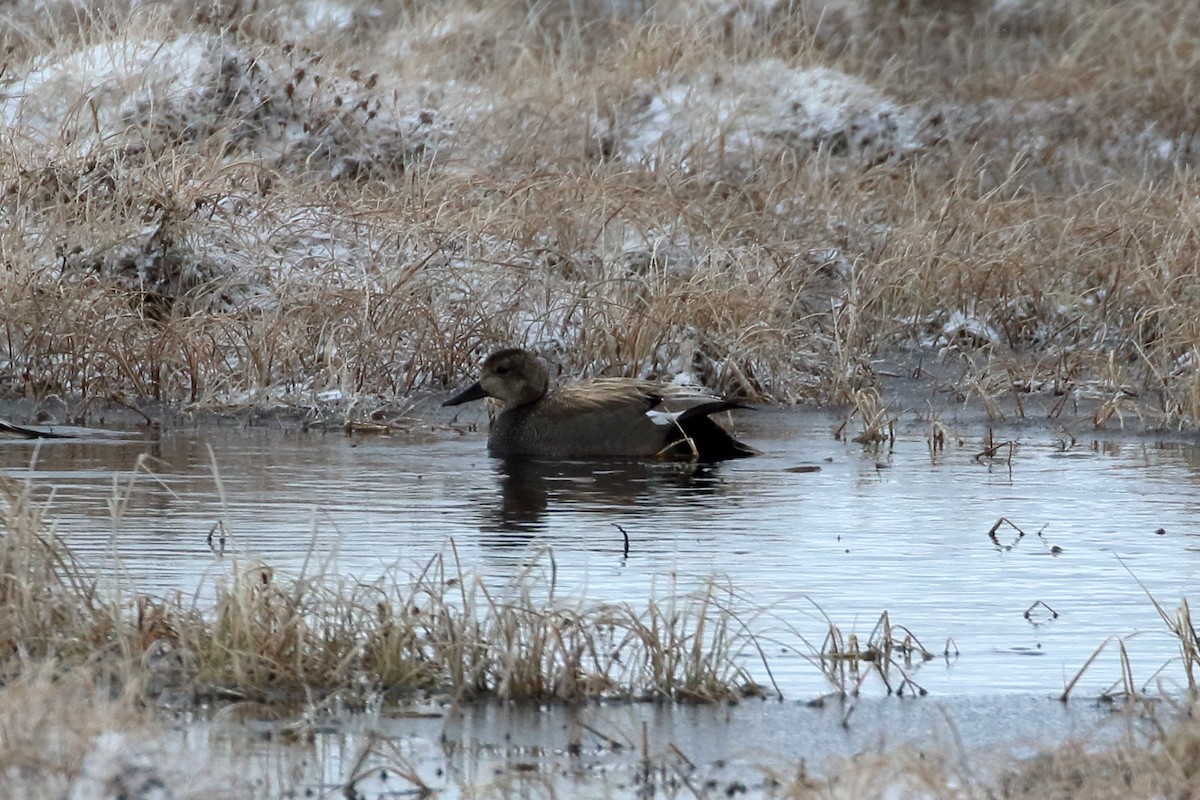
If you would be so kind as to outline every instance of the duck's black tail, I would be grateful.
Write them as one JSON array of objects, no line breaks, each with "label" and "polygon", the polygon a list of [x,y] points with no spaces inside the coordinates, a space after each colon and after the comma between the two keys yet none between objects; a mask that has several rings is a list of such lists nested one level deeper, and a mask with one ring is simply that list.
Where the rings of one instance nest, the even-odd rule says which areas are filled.
[{"label": "duck's black tail", "polygon": [[675,421],[675,430],[679,435],[671,440],[666,450],[675,458],[690,458],[701,461],[715,461],[759,455],[760,451],[737,440],[708,415],[733,409],[748,409],[752,407],[731,401],[718,399],[693,406],[681,413]]}]

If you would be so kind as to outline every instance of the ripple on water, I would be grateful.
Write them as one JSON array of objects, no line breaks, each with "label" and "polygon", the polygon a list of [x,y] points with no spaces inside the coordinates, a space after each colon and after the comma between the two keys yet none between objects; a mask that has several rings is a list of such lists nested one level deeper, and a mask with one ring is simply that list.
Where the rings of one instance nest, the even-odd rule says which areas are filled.
[{"label": "ripple on water", "polygon": [[[1140,584],[1172,609],[1196,577],[1200,459],[1195,448],[1141,441],[1080,444],[1066,452],[1051,432],[1023,432],[1011,462],[980,462],[971,444],[931,457],[923,433],[899,436],[892,454],[877,454],[831,437],[832,419],[815,413],[755,415],[740,431],[767,454],[711,466],[587,463],[505,464],[484,455],[482,434],[421,442],[261,429],[175,431],[156,441],[46,444],[30,470],[31,447],[6,443],[0,454],[9,475],[30,476],[42,497],[53,491],[52,516],[77,554],[144,591],[211,592],[211,578],[228,567],[210,548],[210,534],[224,525],[230,550],[290,570],[300,570],[312,545],[340,571],[366,580],[394,567],[414,572],[453,539],[462,563],[499,583],[535,568],[537,581],[550,579],[544,548],[553,549],[557,591],[641,605],[655,592],[695,588],[712,575],[727,576],[773,641],[772,668],[789,697],[819,694],[827,685],[805,657],[800,635],[819,647],[830,619],[844,632],[868,636],[884,610],[939,655],[950,640],[960,655],[927,663],[912,674],[924,688],[943,695],[1058,691],[1108,636],[1138,634],[1127,646],[1145,678],[1177,652]],[[1115,652],[1092,668],[1089,687],[1101,690],[1120,676]],[[209,455],[210,446],[220,473],[219,487]]]}]

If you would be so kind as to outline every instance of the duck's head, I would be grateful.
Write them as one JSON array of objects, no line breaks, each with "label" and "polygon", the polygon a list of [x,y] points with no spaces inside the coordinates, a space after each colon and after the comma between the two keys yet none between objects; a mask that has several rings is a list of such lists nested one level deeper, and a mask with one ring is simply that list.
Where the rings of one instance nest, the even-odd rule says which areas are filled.
[{"label": "duck's head", "polygon": [[478,381],[450,399],[444,402],[442,406],[451,406],[486,397],[491,397],[502,401],[508,409],[535,402],[546,394],[549,384],[549,375],[543,363],[533,354],[518,348],[498,350],[491,354],[483,364],[481,377]]}]

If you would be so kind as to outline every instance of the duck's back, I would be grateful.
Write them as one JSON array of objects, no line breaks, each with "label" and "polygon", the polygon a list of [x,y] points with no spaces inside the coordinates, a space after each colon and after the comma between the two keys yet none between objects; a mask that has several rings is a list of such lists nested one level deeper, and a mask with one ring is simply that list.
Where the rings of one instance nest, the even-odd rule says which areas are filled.
[{"label": "duck's back", "polygon": [[[554,458],[607,458],[696,457],[709,460],[751,455],[757,452],[736,441],[706,414],[737,405],[702,395],[681,392],[652,382],[629,379],[603,379],[565,387],[549,393],[534,403],[503,411],[492,425],[487,446],[494,455]],[[685,418],[680,422],[652,418],[646,413],[663,405],[664,395],[672,395],[667,405],[676,406]],[[697,411],[688,417],[688,407]]]}]

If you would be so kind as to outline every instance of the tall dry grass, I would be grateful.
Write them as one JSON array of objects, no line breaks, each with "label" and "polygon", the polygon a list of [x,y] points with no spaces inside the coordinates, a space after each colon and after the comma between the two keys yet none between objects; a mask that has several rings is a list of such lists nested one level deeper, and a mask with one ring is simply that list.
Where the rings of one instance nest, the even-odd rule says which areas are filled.
[{"label": "tall dry grass", "polygon": [[336,701],[360,707],[380,699],[401,700],[438,695],[464,701],[484,699],[577,701],[594,697],[713,703],[767,692],[754,675],[769,672],[750,620],[755,612],[728,586],[714,581],[695,593],[665,592],[644,604],[604,604],[556,594],[553,579],[533,572],[506,586],[490,587],[451,558],[436,556],[416,576],[386,576],[368,583],[336,574],[328,564],[315,564],[292,576],[263,565],[231,563],[228,574],[216,580],[214,602],[201,607],[183,597],[161,598],[101,588],[55,534],[43,504],[32,501],[28,486],[0,478],[6,503],[0,548],[0,670],[15,677],[48,660],[64,668],[85,667],[110,676],[136,699],[167,698],[175,704],[238,700],[287,705]]},{"label": "tall dry grass", "polygon": [[98,594],[71,553],[54,534],[52,523],[45,516],[45,505],[33,500],[29,484],[21,484],[6,477],[0,477],[3,531],[0,541],[0,651],[7,658],[53,658],[79,662],[102,655],[120,626],[119,618]]},{"label": "tall dry grass", "polygon": [[[132,6],[115,2],[78,14],[65,2],[37,15],[16,11],[0,25],[10,126],[0,144],[0,263],[0,391],[8,395],[157,400],[198,406],[345,403],[358,407],[458,381],[489,349],[520,343],[547,353],[569,374],[695,375],[716,388],[755,399],[850,402],[857,392],[889,390],[872,361],[904,349],[970,365],[970,379],[1040,393],[1077,392],[1100,404],[1118,395],[1152,423],[1193,426],[1199,415],[1197,292],[1194,72],[1200,14],[1190,2],[1079,0],[1061,4],[907,3],[473,3],[464,1],[379,8],[352,3],[324,22],[295,3]],[[778,93],[815,67],[844,72],[897,105],[883,117],[861,116],[820,134],[797,132]],[[62,118],[17,101],[27,80],[95,48],[115,50],[133,73],[97,87],[75,78],[51,86],[64,96]],[[197,63],[166,90],[129,49],[143,41],[167,43]]]}]

